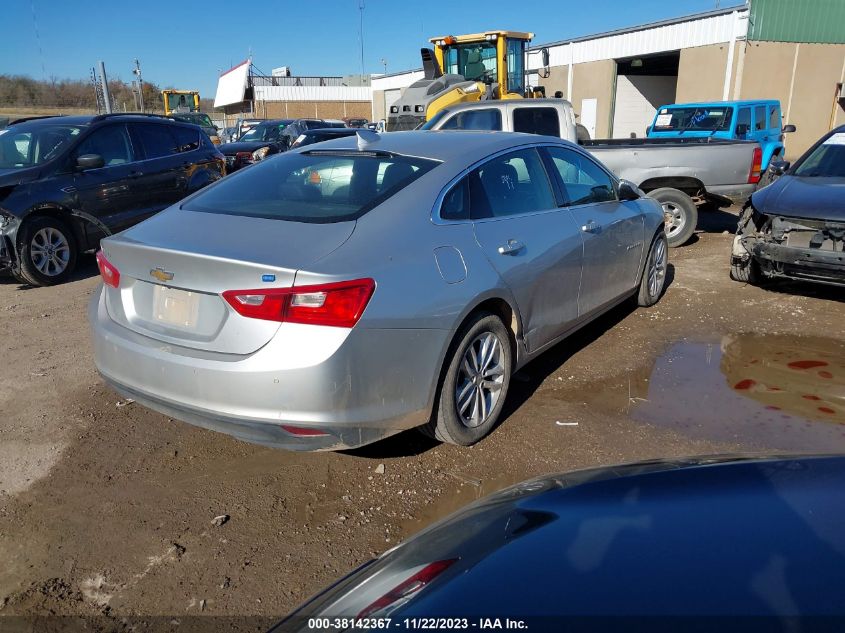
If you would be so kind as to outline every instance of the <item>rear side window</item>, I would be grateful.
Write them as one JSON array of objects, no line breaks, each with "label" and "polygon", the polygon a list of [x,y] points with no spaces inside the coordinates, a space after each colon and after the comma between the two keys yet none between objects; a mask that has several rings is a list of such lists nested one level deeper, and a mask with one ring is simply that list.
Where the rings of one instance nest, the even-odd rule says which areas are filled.
[{"label": "rear side window", "polygon": [[470,218],[468,178],[464,178],[450,189],[444,197],[441,206],[440,213],[440,217],[445,220],[466,220]]},{"label": "rear side window", "polygon": [[200,139],[199,132],[195,130],[179,126],[176,126],[172,128],[176,141],[178,152],[186,152],[198,149],[200,145]]},{"label": "rear side window", "polygon": [[597,203],[612,201],[617,199],[616,191],[613,179],[593,161],[580,153],[561,147],[548,147],[547,150],[557,171],[560,176],[567,200],[567,205],[577,205]]},{"label": "rear side window", "polygon": [[144,149],[146,158],[149,159],[167,156],[177,153],[177,142],[169,126],[153,124],[135,124],[133,127]]},{"label": "rear side window", "polygon": [[514,109],[513,113],[514,131],[528,133],[560,137],[560,129],[557,110],[555,108],[535,107],[521,107]]},{"label": "rear side window", "polygon": [[747,107],[743,107],[738,110],[737,119],[737,136],[740,138],[744,138],[751,129],[751,109]]},{"label": "rear side window", "polygon": [[758,131],[766,129],[767,120],[766,113],[766,106],[755,106],[755,130]]},{"label": "rear side window", "polygon": [[446,121],[440,129],[482,130],[498,131],[502,129],[501,113],[498,109],[492,108],[491,109],[471,110],[463,111],[459,112]]},{"label": "rear side window", "polygon": [[527,149],[506,154],[492,159],[474,171],[469,177],[470,193],[471,217],[475,219],[516,215],[557,208],[548,178],[536,149]]},{"label": "rear side window", "polygon": [[315,151],[300,153],[286,153],[229,176],[213,187],[203,191],[181,207],[186,210],[312,223],[328,223],[355,220],[374,208],[436,166],[435,160],[358,152]]}]

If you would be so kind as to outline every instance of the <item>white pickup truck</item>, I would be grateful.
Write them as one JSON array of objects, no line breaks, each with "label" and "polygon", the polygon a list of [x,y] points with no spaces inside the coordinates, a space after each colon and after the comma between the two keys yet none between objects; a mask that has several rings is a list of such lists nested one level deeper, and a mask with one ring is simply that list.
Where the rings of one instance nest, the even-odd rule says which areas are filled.
[{"label": "white pickup truck", "polygon": [[668,139],[620,139],[590,140],[585,128],[577,123],[572,105],[564,99],[515,99],[482,101],[456,105],[442,110],[423,125],[422,129],[440,130],[453,129],[475,129],[533,133],[559,137],[582,145],[620,178],[630,181],[661,203],[665,213],[667,238],[670,246],[678,246],[687,242],[695,230],[699,207],[708,201],[722,207],[732,203],[743,203],[755,189],[759,181],[762,152],[760,145],[753,141],[719,140],[710,138]]}]

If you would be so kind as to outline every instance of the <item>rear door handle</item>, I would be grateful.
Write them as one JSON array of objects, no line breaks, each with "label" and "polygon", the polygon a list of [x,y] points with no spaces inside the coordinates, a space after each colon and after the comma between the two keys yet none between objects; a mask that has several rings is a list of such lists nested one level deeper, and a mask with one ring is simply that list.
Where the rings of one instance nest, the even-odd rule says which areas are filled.
[{"label": "rear door handle", "polygon": [[581,227],[582,232],[595,233],[599,232],[602,226],[591,220]]},{"label": "rear door handle", "polygon": [[129,172],[129,177],[135,179],[142,177],[144,175],[143,172],[133,170]]},{"label": "rear door handle", "polygon": [[506,255],[510,255],[516,253],[524,248],[524,244],[517,240],[509,239],[507,243],[498,247],[499,254]]}]

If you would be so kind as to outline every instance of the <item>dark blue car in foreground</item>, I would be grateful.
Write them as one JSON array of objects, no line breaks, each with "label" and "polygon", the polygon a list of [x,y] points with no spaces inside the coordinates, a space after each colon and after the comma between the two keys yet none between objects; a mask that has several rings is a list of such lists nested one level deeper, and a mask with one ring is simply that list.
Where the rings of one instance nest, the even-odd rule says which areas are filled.
[{"label": "dark blue car in foreground", "polygon": [[756,283],[766,278],[789,278],[835,285],[845,285],[845,125],[827,133],[793,165],[783,161],[771,164],[775,175],[781,174],[774,183],[755,192],[741,214],[731,256],[731,277],[739,282]]},{"label": "dark blue car in foreground", "polygon": [[390,630],[416,630],[420,628],[484,630],[487,624],[538,631],[792,631],[845,630],[845,457],[804,457],[786,458],[710,458],[659,461],[597,469],[527,481],[480,500],[399,545],[308,602],[273,630],[284,631],[377,629],[390,617]]}]

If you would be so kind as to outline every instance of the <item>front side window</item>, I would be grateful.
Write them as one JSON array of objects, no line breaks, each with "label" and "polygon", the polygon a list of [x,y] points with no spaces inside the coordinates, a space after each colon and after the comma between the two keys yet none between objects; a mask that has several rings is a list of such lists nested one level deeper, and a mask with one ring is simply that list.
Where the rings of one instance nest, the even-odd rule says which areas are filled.
[{"label": "front side window", "polygon": [[40,122],[14,124],[7,128],[0,130],[0,168],[6,169],[23,168],[43,163],[60,155],[81,133],[80,127]]},{"label": "front side window", "polygon": [[493,109],[472,110],[460,111],[445,122],[440,129],[481,130],[502,130],[502,125],[501,114],[499,110],[492,108]]},{"label": "front side window", "polygon": [[158,158],[172,155],[178,153],[177,143],[168,126],[153,124],[133,124],[133,128],[137,134],[144,149],[146,159]]},{"label": "front side window", "polygon": [[781,119],[779,109],[777,106],[769,106],[769,130],[780,130],[782,127],[781,123]]},{"label": "front side window", "polygon": [[301,153],[284,153],[272,160],[262,161],[246,170],[233,174],[185,203],[182,208],[193,211],[311,223],[329,223],[355,220],[374,208],[436,166],[436,161],[426,159],[387,155],[375,155],[352,151],[345,152],[312,150]]},{"label": "front side window", "polygon": [[743,107],[738,110],[737,119],[737,126],[736,131],[738,138],[745,139],[751,128],[751,109],[747,107]]},{"label": "front side window", "polygon": [[766,129],[767,118],[766,115],[766,106],[755,106],[755,130],[760,131]]},{"label": "front side window", "polygon": [[492,159],[474,171],[470,176],[470,202],[472,219],[478,219],[516,215],[557,208],[548,178],[539,155],[535,149],[526,149],[503,155]]},{"label": "front side window", "polygon": [[88,154],[93,154],[101,156],[106,167],[125,164],[135,160],[129,136],[125,125],[118,124],[103,127],[96,130],[78,145],[75,153],[77,157]]},{"label": "front side window", "polygon": [[557,171],[560,176],[567,201],[567,205],[571,206],[612,201],[617,199],[615,184],[612,178],[592,160],[578,152],[563,147],[549,147],[547,150]]},{"label": "front side window", "polygon": [[551,136],[560,138],[560,128],[557,109],[549,107],[520,107],[513,110],[514,131],[535,134]]}]

